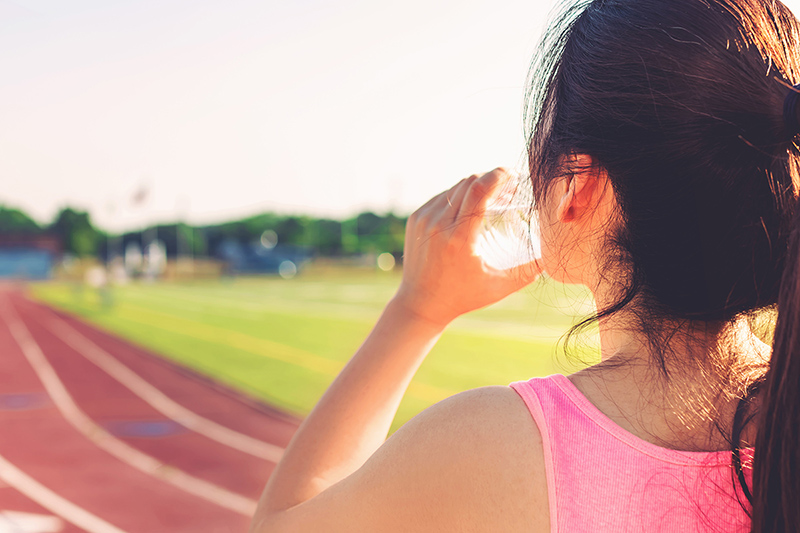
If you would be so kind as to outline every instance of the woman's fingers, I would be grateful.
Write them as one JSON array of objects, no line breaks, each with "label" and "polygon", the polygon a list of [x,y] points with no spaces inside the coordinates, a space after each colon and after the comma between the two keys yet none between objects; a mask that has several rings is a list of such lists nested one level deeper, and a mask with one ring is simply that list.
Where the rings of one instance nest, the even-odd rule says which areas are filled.
[{"label": "woman's fingers", "polygon": [[421,223],[425,226],[430,227],[434,226],[440,229],[445,229],[453,227],[460,206],[468,190],[471,183],[479,177],[474,175],[467,178],[463,179],[449,190],[443,192],[432,198],[412,215],[415,222]]},{"label": "woman's fingers", "polygon": [[483,216],[487,204],[493,197],[499,188],[507,182],[509,175],[505,169],[499,168],[483,175],[480,179],[473,182],[467,194],[461,207],[460,215],[469,217],[474,216]]},{"label": "woman's fingers", "polygon": [[503,168],[499,168],[482,175],[473,175],[462,180],[452,188],[436,196],[430,200],[412,215],[415,224],[420,224],[421,228],[436,228],[441,231],[453,230],[462,233],[471,233],[482,220],[487,204],[493,197],[498,189],[506,183],[511,175]]},{"label": "woman's fingers", "polygon": [[459,223],[464,225],[470,230],[481,223],[488,203],[495,195],[499,188],[505,185],[510,177],[509,173],[504,168],[498,168],[485,174],[471,183],[469,188],[465,193],[460,207],[457,216]]},{"label": "woman's fingers", "polygon": [[472,184],[479,179],[479,175],[472,175],[461,182],[449,192],[453,195],[449,199],[449,206],[452,210],[452,219],[455,223],[465,197],[467,194]]}]

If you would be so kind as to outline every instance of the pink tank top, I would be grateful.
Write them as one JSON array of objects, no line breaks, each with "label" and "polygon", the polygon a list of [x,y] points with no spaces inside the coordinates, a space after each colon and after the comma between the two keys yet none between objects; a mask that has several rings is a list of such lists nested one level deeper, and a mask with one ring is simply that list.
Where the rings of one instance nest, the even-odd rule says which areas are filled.
[{"label": "pink tank top", "polygon": [[[638,533],[749,532],[750,519],[738,500],[747,501],[740,491],[734,491],[730,452],[686,452],[663,448],[638,438],[614,423],[598,409],[562,374],[510,384],[524,400],[542,436],[549,501],[551,532],[633,532]],[[744,458],[748,463],[753,456],[751,448]],[[751,470],[745,471],[750,482]]]}]

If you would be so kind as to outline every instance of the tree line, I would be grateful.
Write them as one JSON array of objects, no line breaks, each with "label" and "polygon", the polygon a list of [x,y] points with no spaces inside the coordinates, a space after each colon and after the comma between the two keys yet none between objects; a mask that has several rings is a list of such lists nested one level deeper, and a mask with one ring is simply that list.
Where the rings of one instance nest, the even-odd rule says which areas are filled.
[{"label": "tree line", "polygon": [[266,250],[287,247],[302,247],[317,255],[336,257],[373,253],[389,252],[399,257],[402,253],[406,218],[391,213],[382,215],[367,211],[343,220],[265,213],[219,224],[194,226],[183,223],[161,224],[115,235],[98,228],[93,224],[89,213],[69,207],[62,208],[50,223],[40,224],[22,210],[0,205],[0,235],[19,237],[34,237],[44,235],[55,237],[61,243],[64,252],[79,257],[98,257],[102,259],[121,253],[129,244],[134,243],[142,247],[156,240],[163,244],[169,257],[191,254],[196,257],[214,257],[222,243],[231,241],[241,244],[262,245]]}]

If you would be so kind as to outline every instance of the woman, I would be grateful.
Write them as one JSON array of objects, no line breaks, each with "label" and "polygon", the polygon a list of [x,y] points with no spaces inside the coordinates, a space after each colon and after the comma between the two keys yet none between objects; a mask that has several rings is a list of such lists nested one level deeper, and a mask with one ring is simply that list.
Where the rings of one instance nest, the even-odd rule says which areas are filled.
[{"label": "woman", "polygon": [[[255,532],[533,531],[800,531],[800,357],[796,332],[800,332],[800,222],[792,219],[800,171],[798,91],[791,86],[800,81],[797,20],[782,4],[771,0],[597,0],[568,8],[548,32],[531,77],[529,160],[543,242],[541,261],[506,273],[487,269],[471,251],[488,196],[508,177],[502,169],[467,179],[427,203],[408,220],[403,283],[368,338],[301,427],[266,488],[251,530]],[[586,284],[595,296],[603,362],[576,374],[467,391],[427,409],[383,443],[392,419],[411,377],[448,323],[461,314],[493,303],[532,281],[542,270],[561,282]],[[751,318],[778,302],[779,316],[772,351],[750,331]]]}]

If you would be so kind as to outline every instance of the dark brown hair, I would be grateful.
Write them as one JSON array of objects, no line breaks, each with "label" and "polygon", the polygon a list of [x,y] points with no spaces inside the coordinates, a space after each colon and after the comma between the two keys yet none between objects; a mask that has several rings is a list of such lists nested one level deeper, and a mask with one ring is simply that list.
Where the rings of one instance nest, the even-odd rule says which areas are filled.
[{"label": "dark brown hair", "polygon": [[[553,178],[563,175],[564,155],[587,154],[607,172],[619,205],[621,221],[609,243],[609,256],[627,273],[617,302],[596,314],[593,320],[622,311],[633,312],[654,346],[660,346],[672,336],[656,327],[658,323],[725,323],[776,304],[779,312],[771,362],[762,383],[763,400],[754,423],[758,424],[753,487],[743,491],[753,499],[753,532],[800,531],[800,291],[800,220],[793,220],[800,166],[796,132],[787,130],[782,107],[792,85],[800,81],[797,20],[781,2],[762,0],[596,0],[568,6],[550,27],[531,73],[527,109],[530,169],[536,198],[541,200]],[[653,350],[666,373],[664,349]],[[739,434],[730,437],[737,459]]]}]

